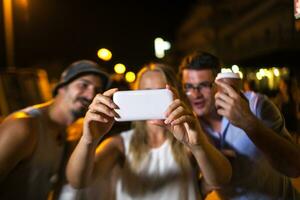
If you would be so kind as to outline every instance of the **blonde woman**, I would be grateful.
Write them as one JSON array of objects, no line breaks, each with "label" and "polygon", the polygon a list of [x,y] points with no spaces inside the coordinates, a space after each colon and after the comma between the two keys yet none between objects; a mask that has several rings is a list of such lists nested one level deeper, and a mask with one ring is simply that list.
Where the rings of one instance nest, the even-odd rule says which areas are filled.
[{"label": "blonde woman", "polygon": [[113,109],[118,107],[113,102],[111,97],[118,89],[112,89],[96,96],[90,106],[84,120],[84,128],[82,137],[78,145],[70,158],[67,168],[67,177],[71,185],[76,188],[82,188],[90,184],[97,179],[105,178],[113,169],[118,168],[120,172],[116,184],[115,197],[122,200],[131,199],[170,199],[174,200],[178,199],[201,199],[198,183],[199,171],[201,173],[206,183],[214,187],[225,184],[230,180],[231,174],[231,166],[225,157],[210,144],[197,121],[185,104],[185,97],[182,93],[175,75],[171,68],[161,64],[149,64],[142,69],[138,74],[137,89],[158,89],[167,87],[172,89],[175,99],[166,111],[166,120],[145,121],[135,122],[132,130],[124,132],[117,136],[112,137],[105,140],[96,148],[99,141],[111,128],[117,115]]}]

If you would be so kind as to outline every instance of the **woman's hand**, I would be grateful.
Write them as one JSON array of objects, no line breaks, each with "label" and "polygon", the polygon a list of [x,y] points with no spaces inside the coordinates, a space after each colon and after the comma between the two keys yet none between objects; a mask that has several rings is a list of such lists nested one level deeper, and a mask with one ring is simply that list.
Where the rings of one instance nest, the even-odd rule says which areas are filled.
[{"label": "woman's hand", "polygon": [[203,137],[204,137],[203,132],[198,120],[192,112],[178,97],[178,92],[173,88],[168,85],[165,87],[170,90],[173,94],[174,101],[170,105],[165,113],[167,118],[164,121],[160,120],[152,120],[152,123],[158,125],[162,126],[166,126],[169,131],[173,134],[175,138],[189,147],[193,147],[201,144]]},{"label": "woman's hand", "polygon": [[107,91],[102,94],[97,94],[90,105],[84,119],[83,132],[82,140],[83,139],[88,143],[98,143],[98,142],[111,128],[114,123],[114,117],[119,117],[119,115],[113,110],[118,108],[118,106],[112,101],[112,97],[114,93],[118,91],[118,90],[119,89],[115,88]]},{"label": "woman's hand", "polygon": [[167,117],[164,122],[167,126],[167,127],[173,134],[175,138],[192,149],[195,146],[201,145],[201,144],[203,137],[203,132],[201,127],[197,119],[193,114],[179,99],[175,99],[171,105],[169,107],[166,112],[166,117]]}]

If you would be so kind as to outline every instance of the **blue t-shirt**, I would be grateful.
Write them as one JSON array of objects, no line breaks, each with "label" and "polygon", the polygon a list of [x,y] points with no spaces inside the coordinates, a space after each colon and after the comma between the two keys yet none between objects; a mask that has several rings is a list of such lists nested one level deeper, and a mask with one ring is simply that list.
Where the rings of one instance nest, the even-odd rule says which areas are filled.
[{"label": "blue t-shirt", "polygon": [[[222,123],[221,133],[216,133],[206,124],[202,122],[203,127],[217,148],[223,151],[230,152],[229,160],[231,161],[233,172],[232,180],[228,185],[222,188],[219,192],[225,199],[240,200],[271,200],[300,199],[300,196],[296,192],[291,185],[289,178],[281,174],[273,168],[261,152],[250,139],[243,130],[229,123],[229,121],[223,116]],[[261,119],[266,126],[274,130],[275,132],[283,137],[290,137],[284,125],[284,120],[281,114],[274,104],[265,96],[252,92],[248,92],[243,95],[245,95],[249,102],[250,108],[257,118]]]}]

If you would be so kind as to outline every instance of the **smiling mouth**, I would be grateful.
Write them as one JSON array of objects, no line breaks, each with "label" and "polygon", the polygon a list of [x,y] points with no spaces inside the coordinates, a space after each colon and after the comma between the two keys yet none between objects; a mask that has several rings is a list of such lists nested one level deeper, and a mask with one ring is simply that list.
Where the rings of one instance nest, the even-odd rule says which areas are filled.
[{"label": "smiling mouth", "polygon": [[87,108],[90,104],[91,102],[84,100],[78,100],[82,106],[82,107]]},{"label": "smiling mouth", "polygon": [[205,103],[205,101],[196,101],[198,102],[193,102],[193,105],[198,108],[200,108],[204,107]]}]

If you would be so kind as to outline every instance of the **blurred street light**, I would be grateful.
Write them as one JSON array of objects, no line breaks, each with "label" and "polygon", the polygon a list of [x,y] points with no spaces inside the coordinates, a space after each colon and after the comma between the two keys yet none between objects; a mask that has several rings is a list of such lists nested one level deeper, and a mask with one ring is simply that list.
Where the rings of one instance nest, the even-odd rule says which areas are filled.
[{"label": "blurred street light", "polygon": [[105,48],[102,48],[98,50],[97,54],[99,58],[105,61],[109,61],[112,57],[112,55],[111,51]]},{"label": "blurred street light", "polygon": [[233,71],[229,68],[221,68],[221,72],[224,73],[228,72],[232,72]]},{"label": "blurred street light", "polygon": [[126,73],[125,76],[126,81],[130,83],[134,82],[136,78],[136,76],[134,72],[129,71],[129,72]]},{"label": "blurred street light", "polygon": [[10,67],[14,67],[14,38],[13,19],[13,15],[12,0],[3,0],[3,10],[4,26],[5,38],[6,54],[7,66]]},{"label": "blurred street light", "polygon": [[243,73],[240,71],[234,73],[238,73],[241,79],[243,79]]},{"label": "blurred street light", "polygon": [[165,51],[170,49],[171,45],[168,41],[164,41],[163,39],[158,37],[158,38],[155,39],[154,42],[155,56],[158,58],[163,58],[165,55]]},{"label": "blurred street light", "polygon": [[24,8],[27,9],[28,7],[28,0],[19,0],[17,1],[18,5],[19,5]]},{"label": "blurred street light", "polygon": [[124,64],[119,63],[114,66],[114,71],[118,74],[124,74],[126,70],[126,68]]},{"label": "blurred street light", "polygon": [[259,71],[259,73],[261,76],[262,77],[266,76],[266,72],[265,74],[266,69],[261,68]]},{"label": "blurred street light", "polygon": [[256,77],[258,80],[262,80],[262,76],[263,77],[260,72],[257,72],[256,75]]},{"label": "blurred street light", "polygon": [[280,72],[277,68],[273,68],[273,72],[276,77],[279,77],[280,76]]},{"label": "blurred street light", "polygon": [[231,68],[234,73],[238,73],[239,71],[239,67],[237,65],[233,65],[232,68]]}]

